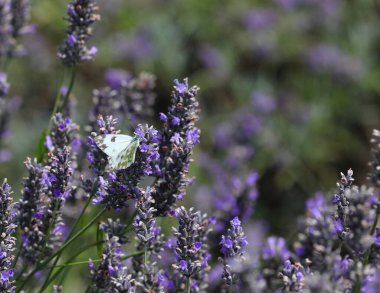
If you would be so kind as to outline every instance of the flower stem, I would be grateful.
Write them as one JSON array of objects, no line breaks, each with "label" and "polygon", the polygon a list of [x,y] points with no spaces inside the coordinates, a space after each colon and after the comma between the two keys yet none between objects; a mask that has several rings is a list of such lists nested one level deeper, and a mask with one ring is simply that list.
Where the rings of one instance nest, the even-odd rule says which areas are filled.
[{"label": "flower stem", "polygon": [[76,74],[76,67],[72,67],[71,70],[70,79],[68,88],[67,92],[64,97],[64,98],[58,108],[61,112],[62,111],[66,104],[74,86]]},{"label": "flower stem", "polygon": [[185,292],[188,293],[192,292],[191,291],[190,282],[190,276],[187,276],[186,279],[186,288]]},{"label": "flower stem", "polygon": [[[91,194],[85,204],[79,216],[74,223],[70,232],[67,238],[68,240],[73,235],[76,228],[80,222],[86,211],[93,197],[94,192],[91,192]],[[43,291],[46,287],[51,275],[59,260],[62,254],[62,252],[60,252],[56,257],[52,266],[45,279],[45,282],[42,287],[40,292],[44,292]]]},{"label": "flower stem", "polygon": [[35,273],[41,270],[55,257],[60,253],[68,246],[85,232],[91,227],[93,223],[99,219],[104,213],[104,212],[108,209],[104,208],[102,210],[98,212],[92,220],[84,227],[76,233],[73,237],[69,239],[53,254],[42,263],[35,268],[26,278],[20,286],[18,287],[16,292],[20,292],[27,282],[32,278]]},{"label": "flower stem", "polygon": [[[51,267],[54,268],[59,267],[59,269],[51,278],[47,278],[44,285],[41,288],[40,292],[41,292],[49,286],[53,280],[55,280],[59,275],[66,267],[62,265],[60,266]],[[75,258],[79,256],[81,254],[86,251],[90,248],[99,244],[99,240],[98,242],[92,243],[84,247],[79,251],[69,258],[68,261],[69,263],[75,260]],[[101,242],[103,242],[102,240]]]}]

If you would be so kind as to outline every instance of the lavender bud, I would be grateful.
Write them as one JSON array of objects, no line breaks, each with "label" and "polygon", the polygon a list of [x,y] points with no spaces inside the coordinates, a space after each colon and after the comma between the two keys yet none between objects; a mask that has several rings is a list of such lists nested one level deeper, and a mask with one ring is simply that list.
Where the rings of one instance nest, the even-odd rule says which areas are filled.
[{"label": "lavender bud", "polygon": [[72,154],[73,152],[73,147],[79,140],[78,134],[79,126],[73,122],[69,117],[64,117],[61,113],[57,113],[53,118],[53,126],[50,134],[46,138],[45,145],[49,151],[55,153],[59,150],[61,150],[65,147],[70,148]]},{"label": "lavender bud", "polygon": [[235,274],[231,270],[231,266],[227,263],[232,259],[237,259],[242,257],[245,253],[245,249],[248,244],[247,240],[242,228],[240,220],[236,216],[230,223],[231,227],[227,230],[227,235],[222,235],[221,241],[220,241],[222,257],[221,260],[223,264],[223,270],[222,277],[226,285],[229,286],[236,284],[236,278]]},{"label": "lavender bud", "polygon": [[[98,292],[99,289],[103,289],[107,292],[115,292],[113,291],[108,291],[112,287],[120,285],[120,276],[123,275],[124,277],[125,269],[122,263],[122,258],[124,255],[122,252],[120,244],[117,237],[110,238],[106,234],[106,247],[104,248],[100,263],[97,267],[90,261],[89,265],[92,282],[90,292]],[[131,281],[127,277],[124,282]],[[128,285],[126,282],[125,286]]]},{"label": "lavender bud", "polygon": [[144,250],[144,255],[137,256],[133,258],[133,266],[135,278],[144,289],[147,292],[158,292],[160,289],[157,272],[156,263],[152,260],[152,256],[160,257],[159,255],[163,248],[164,242],[160,227],[158,227],[155,218],[155,210],[152,206],[154,202],[152,200],[150,188],[147,188],[140,199],[136,202],[137,214],[133,223],[133,229],[136,235],[137,243],[136,250]]},{"label": "lavender bud", "polygon": [[102,222],[99,227],[103,232],[107,234],[109,238],[116,237],[117,237],[120,244],[125,244],[129,242],[129,239],[127,235],[126,236],[127,230],[127,225],[122,224],[118,218],[116,221],[108,218],[107,222]]},{"label": "lavender bud", "polygon": [[[11,8],[12,14],[12,18],[11,22],[12,28],[12,35],[15,40],[19,38],[23,34],[27,33],[31,31],[27,26],[27,24],[30,18],[30,4],[29,0],[13,0]],[[24,48],[18,43],[13,49],[10,55],[15,56],[24,55]]]},{"label": "lavender bud", "polygon": [[380,131],[376,129],[374,129],[372,135],[371,143],[373,144],[372,155],[373,153],[373,160],[368,164],[371,166],[372,170],[368,175],[368,179],[370,180],[373,185],[377,187],[380,186]]},{"label": "lavender bud", "polygon": [[12,264],[14,258],[13,253],[15,249],[15,243],[16,241],[14,235],[16,227],[15,223],[14,214],[12,210],[12,192],[10,186],[5,179],[0,188],[0,203],[1,201],[0,210],[0,278],[0,292],[14,292],[15,287],[12,279],[14,275]]},{"label": "lavender bud", "polygon": [[176,218],[178,219],[179,225],[178,229],[173,228],[174,234],[177,238],[175,250],[176,263],[172,265],[181,275],[194,280],[195,286],[199,286],[197,280],[202,281],[200,277],[203,270],[207,269],[207,259],[210,257],[205,253],[205,249],[201,248],[205,245],[205,235],[209,232],[207,215],[201,215],[200,211],[195,212],[191,207],[188,211],[183,207],[176,208]]},{"label": "lavender bud", "polygon": [[350,169],[349,169],[346,176],[341,172],[341,181],[337,183],[338,193],[334,195],[333,201],[336,206],[336,211],[334,215],[336,231],[340,238],[345,239],[349,233],[349,229],[346,222],[348,216],[349,210],[349,202],[347,199],[345,192],[350,189],[354,180],[352,176],[354,172]]},{"label": "lavender bud", "polygon": [[96,13],[98,8],[94,0],[76,0],[69,3],[67,9],[67,21],[69,22],[69,26],[66,31],[67,35],[66,40],[59,49],[58,56],[65,65],[69,67],[75,66],[83,61],[92,60],[95,56],[98,50],[94,47],[88,49],[87,44],[88,40],[92,34],[92,26],[96,21],[100,20],[100,16]]},{"label": "lavender bud", "polygon": [[15,41],[12,35],[12,23],[11,25],[12,19],[12,0],[1,0],[0,3],[0,58],[3,60],[10,55],[10,53],[15,45]]},{"label": "lavender bud", "polygon": [[[199,107],[197,96],[199,88],[195,86],[189,88],[187,78],[181,83],[175,80],[175,84],[171,99],[171,103],[168,110],[167,116],[167,120],[164,125],[164,129],[160,138],[160,163],[159,167],[161,172],[155,187],[155,192],[151,195],[155,200],[155,206],[159,215],[163,215],[167,213],[175,203],[178,197],[182,197],[185,193],[185,188],[189,183],[187,176],[193,148],[199,141],[200,130],[195,127],[195,123],[198,119]],[[172,122],[174,118],[177,121],[175,126]]]},{"label": "lavender bud", "polygon": [[305,275],[309,274],[310,272],[308,268],[305,269],[300,263],[298,263],[292,264],[290,260],[286,260],[282,272],[279,274],[282,279],[283,285],[282,292],[302,292],[302,291],[304,287],[304,281]]},{"label": "lavender bud", "polygon": [[125,98],[125,100],[127,109],[123,109],[128,115],[132,126],[136,126],[137,124],[146,122],[150,118],[152,117],[154,112],[153,107],[156,97],[153,91],[155,87],[155,76],[147,73],[142,73],[136,78],[134,78],[122,83],[121,93]]}]

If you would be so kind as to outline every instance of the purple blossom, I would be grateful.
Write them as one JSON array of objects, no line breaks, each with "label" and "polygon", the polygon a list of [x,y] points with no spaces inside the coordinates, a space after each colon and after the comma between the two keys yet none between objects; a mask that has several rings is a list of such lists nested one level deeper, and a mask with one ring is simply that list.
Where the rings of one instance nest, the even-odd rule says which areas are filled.
[{"label": "purple blossom", "polygon": [[[104,77],[107,83],[112,89],[116,90],[120,90],[128,81],[132,79],[132,77],[130,73],[121,69],[107,69],[105,73]],[[106,114],[108,113],[104,113],[102,114]]]},{"label": "purple blossom", "polygon": [[242,228],[240,220],[236,217],[230,221],[230,228],[228,228],[226,235],[222,235],[220,243],[222,256],[221,260],[223,264],[223,272],[222,277],[226,285],[229,286],[236,284],[236,276],[232,271],[229,262],[232,259],[237,260],[241,259],[245,252],[245,249],[248,244],[246,237]]},{"label": "purple blossom", "polygon": [[98,8],[94,0],[75,0],[68,4],[67,12],[69,25],[66,30],[67,36],[66,40],[59,49],[58,56],[64,64],[69,67],[75,66],[83,61],[92,60],[95,56],[97,52],[97,48],[95,47],[88,48],[87,43],[92,33],[92,25],[101,18],[96,12]]},{"label": "purple blossom", "polygon": [[[195,133],[199,133],[194,123],[198,120],[199,105],[197,99],[198,87],[194,86],[189,88],[187,78],[181,83],[176,79],[168,112],[165,116],[166,117],[163,130],[159,137],[159,142],[160,162],[159,166],[160,170],[166,170],[160,174],[155,187],[155,191],[152,195],[155,201],[155,206],[159,215],[163,215],[168,213],[176,201],[178,197],[182,197],[185,193],[185,188],[189,183],[186,174],[187,174],[194,145],[199,141],[199,137]],[[172,124],[173,119],[180,122],[177,126]],[[186,138],[190,137],[190,141]]]},{"label": "purple blossom", "polygon": [[12,191],[10,186],[5,179],[0,188],[0,232],[1,230],[0,241],[1,245],[0,246],[2,258],[1,256],[0,261],[0,274],[1,278],[0,287],[0,291],[5,292],[13,292],[15,288],[12,278],[14,275],[12,263],[14,259],[13,252],[15,248],[16,242],[14,235],[16,227],[15,219],[13,216],[12,207]]},{"label": "purple blossom", "polygon": [[207,276],[205,271],[206,267],[204,266],[207,262],[204,257],[208,257],[207,246],[201,244],[207,240],[207,236],[210,231],[208,224],[208,218],[199,212],[194,212],[193,208],[187,210],[183,207],[178,207],[175,212],[175,215],[179,223],[178,229],[173,227],[174,234],[177,238],[175,250],[175,255],[177,262],[172,266],[182,275],[191,278],[196,286],[200,286],[202,282]]},{"label": "purple blossom", "polygon": [[267,238],[267,243],[265,247],[264,247],[262,251],[262,255],[264,259],[278,258],[283,261],[284,261],[290,257],[290,252],[287,247],[286,244],[285,239],[280,237],[272,237],[274,236]]}]

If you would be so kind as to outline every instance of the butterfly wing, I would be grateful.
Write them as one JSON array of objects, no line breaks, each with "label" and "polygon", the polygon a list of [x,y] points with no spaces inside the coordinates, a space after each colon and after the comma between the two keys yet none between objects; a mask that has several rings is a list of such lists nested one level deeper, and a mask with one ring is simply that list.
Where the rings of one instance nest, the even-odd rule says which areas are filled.
[{"label": "butterfly wing", "polygon": [[127,168],[134,163],[137,149],[139,145],[139,140],[136,138],[131,141],[129,145],[125,147],[125,148],[118,156],[115,161],[116,161],[117,166],[113,168],[120,169],[125,169]]},{"label": "butterfly wing", "polygon": [[137,149],[139,145],[139,140],[136,138],[131,136],[118,134],[108,134],[104,135],[96,136],[95,141],[97,145],[108,157],[109,164],[111,168],[116,169],[123,169],[127,168],[134,162]]}]

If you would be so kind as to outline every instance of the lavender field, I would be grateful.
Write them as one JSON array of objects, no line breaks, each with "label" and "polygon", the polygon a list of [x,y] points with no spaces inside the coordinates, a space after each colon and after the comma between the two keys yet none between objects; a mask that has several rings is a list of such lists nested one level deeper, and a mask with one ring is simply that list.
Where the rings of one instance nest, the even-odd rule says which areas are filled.
[{"label": "lavender field", "polygon": [[272,0],[268,1],[180,0],[59,0],[0,0],[0,292],[103,292],[107,293],[200,292],[316,292],[380,292],[380,130],[380,2],[376,0]]}]

